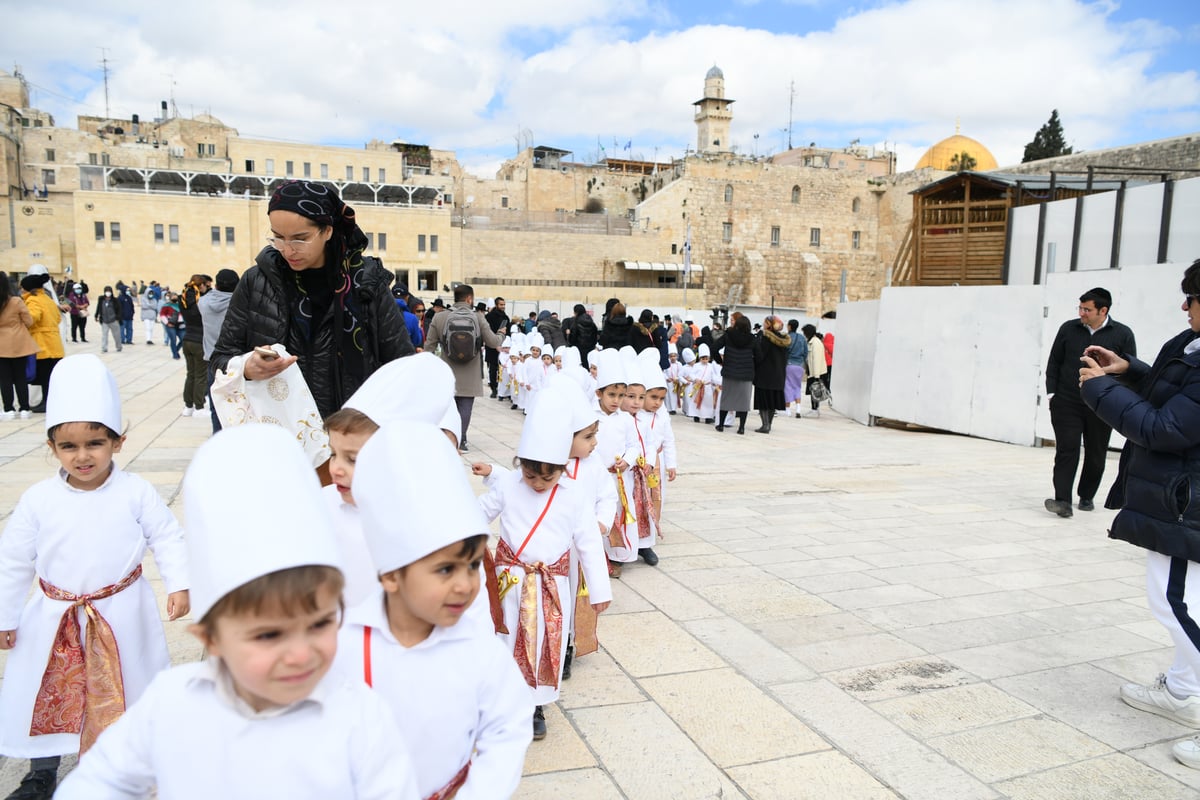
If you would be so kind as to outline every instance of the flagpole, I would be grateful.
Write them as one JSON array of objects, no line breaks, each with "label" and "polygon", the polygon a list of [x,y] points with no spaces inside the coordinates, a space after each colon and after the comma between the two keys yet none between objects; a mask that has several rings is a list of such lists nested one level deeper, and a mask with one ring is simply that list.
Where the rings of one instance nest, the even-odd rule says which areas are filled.
[{"label": "flagpole", "polygon": [[684,263],[683,267],[684,277],[684,288],[683,305],[684,319],[686,320],[688,313],[687,297],[690,280],[691,258],[691,243],[690,220],[687,225],[686,238],[684,248]]}]

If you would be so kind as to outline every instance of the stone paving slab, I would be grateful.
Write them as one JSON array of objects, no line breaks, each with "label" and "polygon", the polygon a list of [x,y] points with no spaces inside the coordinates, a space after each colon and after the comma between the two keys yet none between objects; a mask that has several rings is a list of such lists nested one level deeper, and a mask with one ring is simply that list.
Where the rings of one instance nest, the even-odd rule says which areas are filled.
[{"label": "stone paving slab", "polygon": [[[864,427],[825,410],[820,418],[778,419],[771,435],[731,436],[676,416],[680,477],[667,488],[659,568],[628,564],[599,626],[600,652],[578,659],[559,703],[547,708],[549,736],[530,748],[518,797],[532,800],[784,799],[1045,800],[1200,798],[1200,773],[1175,762],[1169,746],[1190,730],[1123,705],[1116,693],[1123,680],[1150,681],[1171,662],[1170,641],[1149,615],[1144,596],[1144,552],[1105,537],[1114,512],[1102,510],[1064,520],[1043,511],[1054,452],[935,433]],[[184,368],[159,346],[103,355],[123,388],[129,438],[119,462],[151,481],[178,515],[180,481],[193,452],[209,435],[208,416],[179,417]],[[41,419],[0,423],[0,522],[31,483],[53,473],[56,463],[45,447]],[[483,398],[475,402],[471,460],[511,463],[523,418],[505,405]],[[174,662],[186,662],[202,655],[184,620],[164,626]],[[0,797],[14,787],[26,764],[0,757]],[[157,572],[148,558],[145,571],[163,602]],[[1117,470],[1110,453],[1104,490]],[[98,351],[95,345],[76,345],[70,352]]]}]

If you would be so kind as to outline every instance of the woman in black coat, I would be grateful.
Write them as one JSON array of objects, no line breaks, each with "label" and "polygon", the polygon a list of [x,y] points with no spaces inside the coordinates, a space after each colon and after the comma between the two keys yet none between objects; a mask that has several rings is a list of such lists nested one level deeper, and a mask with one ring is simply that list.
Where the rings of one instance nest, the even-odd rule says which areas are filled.
[{"label": "woman in black coat", "polygon": [[[362,256],[368,240],[355,221],[354,212],[326,185],[290,180],[278,188],[267,205],[272,236],[252,267],[246,271],[234,292],[211,361],[214,370],[224,370],[232,356],[249,354],[242,369],[247,380],[268,380],[297,362],[322,418],[336,411],[375,369],[394,359],[415,352],[402,317],[389,288],[393,278],[378,259]],[[282,343],[290,354],[288,358],[263,359],[253,348]]]},{"label": "woman in black coat", "polygon": [[[1200,263],[1198,259],[1185,271],[1182,288],[1189,327],[1164,345],[1151,367],[1133,357],[1127,360],[1098,345],[1087,347],[1080,372],[1080,395],[1098,417],[1127,439],[1120,458],[1118,475],[1104,505],[1119,510],[1108,536],[1147,549],[1147,595],[1151,611],[1169,633],[1175,645],[1174,665],[1150,685],[1126,684],[1119,689],[1122,700],[1133,707],[1163,716],[1192,728],[1200,727],[1200,616],[1194,611],[1200,603]],[[1200,742],[1195,737],[1175,743],[1172,750],[1177,759],[1189,767],[1200,768]]]},{"label": "woman in black coat", "polygon": [[716,431],[723,431],[726,414],[733,411],[738,420],[737,434],[744,434],[747,415],[751,407],[752,389],[755,376],[755,338],[752,334],[749,319],[739,312],[734,312],[729,330],[722,338],[723,346],[722,389],[720,397],[720,411]]},{"label": "woman in black coat", "polygon": [[612,307],[599,336],[599,343],[603,348],[616,350],[623,346],[631,344],[631,333],[633,325],[633,319],[627,316],[625,306],[618,302]]},{"label": "woman in black coat", "polygon": [[755,432],[770,433],[775,412],[787,409],[784,394],[787,362],[791,341],[785,330],[782,318],[772,315],[764,321],[762,331],[756,343],[755,355],[754,406],[759,412],[762,424]]},{"label": "woman in black coat", "polygon": [[656,347],[651,329],[653,325],[653,313],[648,309],[643,309],[637,322],[633,323],[630,334],[630,344],[636,352],[640,353],[647,348]]}]

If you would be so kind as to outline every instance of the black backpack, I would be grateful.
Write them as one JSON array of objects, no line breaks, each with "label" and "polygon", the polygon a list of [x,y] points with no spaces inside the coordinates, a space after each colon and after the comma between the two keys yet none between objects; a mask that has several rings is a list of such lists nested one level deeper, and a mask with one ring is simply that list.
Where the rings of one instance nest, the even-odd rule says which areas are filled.
[{"label": "black backpack", "polygon": [[448,316],[445,328],[445,353],[448,360],[455,364],[468,364],[478,356],[481,346],[481,336],[476,312],[471,309],[453,308],[447,312]]},{"label": "black backpack", "polygon": [[594,350],[598,340],[598,330],[590,316],[584,314],[575,317],[571,330],[571,344],[577,347],[582,354]]}]

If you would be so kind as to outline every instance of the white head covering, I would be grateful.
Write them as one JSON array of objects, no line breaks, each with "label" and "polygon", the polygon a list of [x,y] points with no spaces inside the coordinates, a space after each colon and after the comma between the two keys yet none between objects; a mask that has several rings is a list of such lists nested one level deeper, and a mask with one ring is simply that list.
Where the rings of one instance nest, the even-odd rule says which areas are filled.
[{"label": "white head covering", "polygon": [[565,403],[538,401],[529,409],[521,434],[517,450],[517,456],[550,464],[565,465],[568,460],[575,429],[571,427],[572,423],[571,411]]},{"label": "white head covering", "polygon": [[626,380],[624,367],[617,351],[609,349],[593,354],[590,362],[597,365],[597,373],[596,378],[597,388],[601,389],[614,384],[624,384]]},{"label": "white head covering", "polygon": [[512,345],[512,337],[505,337],[502,342],[499,350],[507,350],[511,349]]},{"label": "white head covering", "polygon": [[655,348],[647,348],[640,353],[638,357],[639,366],[644,385],[647,391],[654,389],[666,389],[665,378],[659,362],[659,351]]},{"label": "white head covering", "polygon": [[563,345],[555,348],[553,354],[555,358],[561,358],[564,354],[567,348]]},{"label": "white head covering", "polygon": [[459,444],[459,439],[462,429],[462,425],[461,416],[458,410],[457,405],[453,397],[451,397],[438,424],[439,429],[450,433],[454,436],[456,445]]},{"label": "white head covering", "polygon": [[596,413],[592,408],[588,395],[579,382],[568,375],[565,369],[545,383],[537,395],[537,403],[551,402],[562,406],[570,412],[570,423],[572,435],[597,421]]},{"label": "white head covering", "polygon": [[678,355],[677,345],[673,342],[668,342],[667,346],[668,354],[669,355],[673,354]]},{"label": "white head covering", "polygon": [[699,358],[711,357],[710,352],[709,346],[705,343],[701,343],[698,348],[697,354]]},{"label": "white head covering", "polygon": [[645,380],[639,358],[635,350],[629,346],[623,346],[619,352],[626,378],[626,385],[644,385]]},{"label": "white head covering", "polygon": [[342,406],[360,411],[381,427],[395,420],[415,420],[437,425],[442,418],[447,403],[453,404],[455,384],[452,370],[442,359],[429,352],[423,352],[391,361],[376,370]]},{"label": "white head covering", "polygon": [[637,353],[633,347],[629,345],[625,345],[618,349],[620,356],[624,359],[630,359],[636,357]]},{"label": "white head covering", "polygon": [[564,370],[570,367],[582,367],[582,360],[578,348],[573,346],[563,347],[562,358],[563,366]]},{"label": "white head covering", "polygon": [[119,435],[122,431],[121,401],[116,379],[100,359],[94,354],[76,354],[63,359],[54,367],[53,378],[55,391],[48,398],[45,422],[46,430],[63,423],[72,422],[96,422],[104,425]]},{"label": "white head covering", "polygon": [[527,335],[527,342],[530,347],[536,347],[540,350],[545,350],[545,343],[544,338],[540,333],[535,330]]},{"label": "white head covering", "polygon": [[381,428],[359,452],[354,479],[354,497],[359,510],[363,535],[376,569],[382,573],[406,566],[438,550],[468,537],[489,532],[489,527],[463,469],[461,459],[442,433],[434,426],[418,422],[397,421]]},{"label": "white head covering", "polygon": [[277,571],[307,565],[326,565],[341,568],[340,552],[327,502],[323,501],[319,482],[303,450],[289,433],[277,425],[253,423],[227,428],[209,439],[196,452],[183,480],[186,538],[189,556],[191,614],[200,621],[220,598],[252,580]]},{"label": "white head covering", "polygon": [[685,364],[690,365],[696,361],[696,356],[690,348],[684,347],[681,355]]}]

